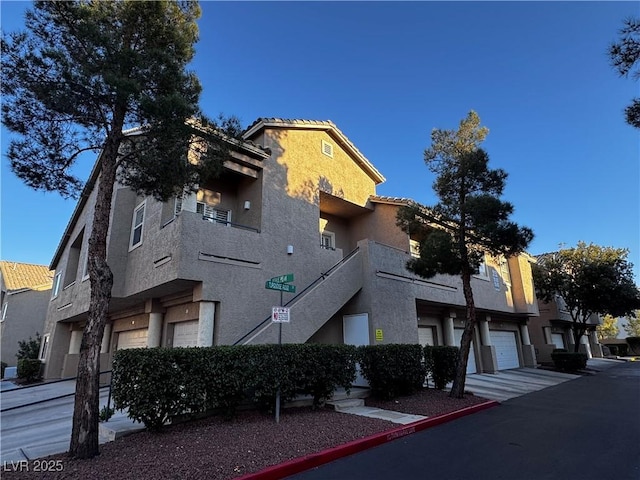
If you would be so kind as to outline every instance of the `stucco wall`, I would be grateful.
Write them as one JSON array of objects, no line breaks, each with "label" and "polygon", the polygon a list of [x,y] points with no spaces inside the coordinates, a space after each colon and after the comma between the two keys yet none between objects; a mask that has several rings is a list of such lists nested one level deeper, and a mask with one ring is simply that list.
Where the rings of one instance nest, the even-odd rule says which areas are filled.
[{"label": "stucco wall", "polygon": [[36,332],[43,336],[46,314],[52,290],[35,291],[29,290],[23,292],[6,295],[5,300],[7,307],[5,318],[2,323],[0,337],[1,360],[11,366],[16,366],[17,362],[18,342],[28,340],[29,337],[36,338]]}]

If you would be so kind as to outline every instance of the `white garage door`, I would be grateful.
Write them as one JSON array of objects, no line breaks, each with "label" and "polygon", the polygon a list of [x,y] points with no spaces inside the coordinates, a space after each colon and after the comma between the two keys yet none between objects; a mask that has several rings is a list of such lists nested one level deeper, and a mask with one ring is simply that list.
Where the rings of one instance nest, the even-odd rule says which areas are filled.
[{"label": "white garage door", "polygon": [[495,348],[498,370],[501,370],[515,368],[519,368],[520,366],[518,355],[515,332],[505,331],[490,331],[491,341]]},{"label": "white garage door", "polygon": [[561,334],[556,334],[551,334],[552,342],[555,346],[557,349],[561,349],[566,348],[564,341],[563,335]]},{"label": "white garage door", "polygon": [[139,329],[122,332],[118,333],[117,350],[135,348],[142,348],[147,347],[147,339],[148,331],[145,327],[145,329]]},{"label": "white garage door", "polygon": [[418,327],[418,336],[419,344],[423,346],[429,345],[434,346],[435,345],[434,338],[434,331],[433,327]]},{"label": "white garage door", "polygon": [[197,346],[198,332],[198,320],[193,320],[174,324],[173,347],[188,347]]},{"label": "white garage door", "polygon": [[[466,373],[476,373],[477,369],[476,366],[474,349],[473,344],[473,340],[470,346],[469,357],[468,357]],[[454,334],[456,345],[460,347],[463,333],[463,329],[454,329]]]}]

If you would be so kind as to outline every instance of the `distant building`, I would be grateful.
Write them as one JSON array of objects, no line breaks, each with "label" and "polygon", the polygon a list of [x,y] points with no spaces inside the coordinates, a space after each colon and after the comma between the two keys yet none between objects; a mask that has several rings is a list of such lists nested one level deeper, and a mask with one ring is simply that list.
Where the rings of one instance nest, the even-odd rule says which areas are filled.
[{"label": "distant building", "polygon": [[[118,184],[114,190],[108,244],[108,262],[114,274],[112,298],[101,351],[101,370],[108,370],[116,349],[165,346],[201,346],[278,342],[278,330],[270,320],[272,307],[280,304],[280,291],[266,288],[268,279],[292,273],[283,301],[289,304],[291,321],[282,327],[283,342],[349,344],[421,343],[435,345],[459,345],[465,316],[465,301],[460,277],[443,275],[424,280],[406,269],[406,262],[417,253],[417,242],[396,225],[396,212],[410,199],[378,196],[375,187],[385,179],[333,122],[266,118],[252,123],[224,165],[223,175],[203,181],[198,191],[163,203]],[[510,259],[487,257],[472,281],[478,318],[468,372],[492,372],[496,370],[537,365],[526,325],[539,313],[532,282],[530,257],[525,254]],[[95,168],[51,263],[55,275],[45,334],[51,338],[45,374],[48,378],[75,375],[89,304],[89,285],[86,264],[96,190],[91,188],[101,172]]]},{"label": "distant building", "polygon": [[[53,273],[47,266],[5,261],[0,261],[0,287],[1,303],[0,338],[1,360],[9,366],[17,366],[18,342],[43,333],[44,325],[51,293]],[[41,356],[46,355],[46,345],[42,345],[41,350]]]}]

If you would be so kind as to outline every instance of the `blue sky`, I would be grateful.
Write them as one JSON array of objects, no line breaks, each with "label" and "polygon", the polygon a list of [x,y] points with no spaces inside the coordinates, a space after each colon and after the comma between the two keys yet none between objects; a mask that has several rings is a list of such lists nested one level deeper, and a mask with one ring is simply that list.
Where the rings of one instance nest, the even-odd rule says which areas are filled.
[{"label": "blue sky", "polygon": [[[409,197],[428,205],[436,202],[431,186],[434,179],[422,160],[433,128],[454,129],[470,109],[477,111],[490,133],[483,145],[491,157],[490,165],[510,173],[504,197],[515,205],[515,220],[532,228],[537,236],[528,250],[535,255],[582,241],[631,249],[629,258],[635,265],[636,280],[640,282],[640,132],[624,123],[623,110],[638,93],[640,83],[618,76],[609,63],[606,51],[627,16],[640,16],[639,2],[204,2],[196,57],[192,67],[203,83],[202,108],[211,117],[221,112],[238,116],[246,127],[258,117],[272,117],[332,120],[388,180],[377,188],[380,195]],[[27,189],[10,171],[5,155],[9,136],[2,129],[1,259],[48,265],[76,202]],[[25,2],[1,2],[3,32],[21,28]],[[80,175],[87,176],[92,158],[77,168]]]}]

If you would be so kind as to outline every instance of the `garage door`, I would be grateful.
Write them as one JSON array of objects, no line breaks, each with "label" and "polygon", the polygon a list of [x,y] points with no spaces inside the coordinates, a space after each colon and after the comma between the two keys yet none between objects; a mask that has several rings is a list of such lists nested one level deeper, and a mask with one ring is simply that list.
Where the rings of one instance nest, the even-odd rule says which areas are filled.
[{"label": "garage door", "polygon": [[505,331],[490,331],[491,341],[495,348],[498,370],[516,368],[520,368],[515,332]]},{"label": "garage door", "polygon": [[435,345],[434,336],[434,331],[433,327],[419,327],[418,330],[419,344],[423,346],[429,345],[433,346]]},{"label": "garage door", "polygon": [[552,341],[556,348],[561,349],[566,348],[564,341],[563,335],[561,334],[557,334],[557,333],[551,335]]},{"label": "garage door", "polygon": [[188,347],[197,346],[198,332],[198,320],[193,320],[174,324],[173,347]]},{"label": "garage door", "polygon": [[[472,341],[470,346],[469,357],[468,357],[466,373],[476,373],[477,369],[476,366],[474,349]],[[457,346],[460,346],[463,333],[463,329],[455,329],[454,332],[455,341]]]},{"label": "garage door", "polygon": [[145,327],[145,329],[139,329],[122,332],[118,333],[117,350],[135,348],[142,348],[147,347],[147,339],[148,331]]}]

